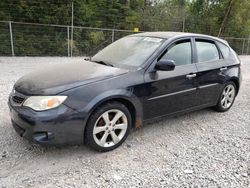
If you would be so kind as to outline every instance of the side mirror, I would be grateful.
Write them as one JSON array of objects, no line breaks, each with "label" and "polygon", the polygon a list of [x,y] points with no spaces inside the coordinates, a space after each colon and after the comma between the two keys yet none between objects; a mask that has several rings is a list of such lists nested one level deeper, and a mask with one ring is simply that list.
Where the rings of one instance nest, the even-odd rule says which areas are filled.
[{"label": "side mirror", "polygon": [[86,61],[90,61],[91,59],[91,57],[89,55],[88,57],[84,57],[85,62]]},{"label": "side mirror", "polygon": [[155,69],[156,68],[158,70],[166,71],[170,71],[175,69],[175,64],[173,60],[166,60],[162,59],[160,60],[156,63]]}]

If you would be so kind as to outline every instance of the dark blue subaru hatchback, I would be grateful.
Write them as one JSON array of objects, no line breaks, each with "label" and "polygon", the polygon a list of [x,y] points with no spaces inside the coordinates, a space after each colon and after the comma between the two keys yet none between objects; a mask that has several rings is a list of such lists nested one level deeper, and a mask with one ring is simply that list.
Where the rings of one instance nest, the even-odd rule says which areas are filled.
[{"label": "dark blue subaru hatchback", "polygon": [[57,64],[26,75],[17,81],[9,98],[9,104],[12,123],[16,131],[22,136],[31,141],[44,145],[73,144],[85,143],[98,151],[107,151],[115,149],[125,141],[131,128],[141,126],[145,121],[164,116],[184,113],[208,107],[212,107],[219,112],[225,112],[232,107],[240,87],[240,62],[236,54],[226,41],[211,36],[187,33],[165,32],[150,32],[131,35],[118,40],[105,48],[87,61],[83,60],[79,63]]}]

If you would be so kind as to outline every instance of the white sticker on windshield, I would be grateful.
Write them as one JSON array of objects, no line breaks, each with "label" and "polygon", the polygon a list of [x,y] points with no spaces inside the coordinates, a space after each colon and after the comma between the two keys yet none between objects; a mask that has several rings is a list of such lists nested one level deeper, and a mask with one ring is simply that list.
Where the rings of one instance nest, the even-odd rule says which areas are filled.
[{"label": "white sticker on windshield", "polygon": [[158,43],[162,41],[163,40],[159,38],[155,38],[147,37],[143,39],[145,41],[154,42]]}]

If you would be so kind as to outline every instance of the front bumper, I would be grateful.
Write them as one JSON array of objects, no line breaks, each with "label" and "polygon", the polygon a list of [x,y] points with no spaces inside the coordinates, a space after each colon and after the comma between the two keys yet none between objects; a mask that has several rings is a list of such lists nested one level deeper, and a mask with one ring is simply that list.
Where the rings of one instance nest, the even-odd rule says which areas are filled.
[{"label": "front bumper", "polygon": [[30,141],[43,145],[51,145],[74,144],[82,144],[83,142],[84,129],[85,125],[84,117],[78,112],[70,108],[63,104],[58,107],[57,108],[45,111],[37,112],[27,107],[21,106],[14,106],[9,98],[8,106],[9,104],[10,113],[12,124],[18,134],[23,137]]}]

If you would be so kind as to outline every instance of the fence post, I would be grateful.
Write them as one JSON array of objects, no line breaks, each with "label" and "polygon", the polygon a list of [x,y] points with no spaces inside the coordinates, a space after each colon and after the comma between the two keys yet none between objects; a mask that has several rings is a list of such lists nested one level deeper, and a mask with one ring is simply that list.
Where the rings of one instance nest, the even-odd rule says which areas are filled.
[{"label": "fence post", "polygon": [[244,55],[245,42],[245,39],[243,39],[242,54],[240,55]]},{"label": "fence post", "polygon": [[12,56],[16,55],[14,53],[14,47],[13,40],[12,27],[11,21],[9,21],[9,26],[10,38],[11,42],[10,40],[11,44]]},{"label": "fence post", "polygon": [[246,55],[249,55],[249,48],[250,40],[250,36],[249,34],[248,42]]},{"label": "fence post", "polygon": [[112,44],[114,42],[115,32],[114,28],[112,31]]},{"label": "fence post", "polygon": [[67,26],[67,34],[68,48],[68,58],[70,55],[70,39],[69,36],[70,38],[69,30],[69,26]]},{"label": "fence post", "polygon": [[74,17],[74,4],[72,0],[72,16],[71,25],[72,23],[71,28],[71,58],[73,55],[73,27],[74,23],[73,25]]}]

